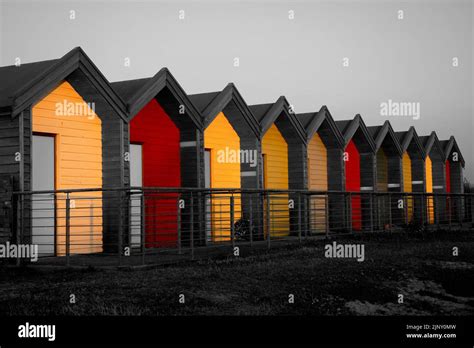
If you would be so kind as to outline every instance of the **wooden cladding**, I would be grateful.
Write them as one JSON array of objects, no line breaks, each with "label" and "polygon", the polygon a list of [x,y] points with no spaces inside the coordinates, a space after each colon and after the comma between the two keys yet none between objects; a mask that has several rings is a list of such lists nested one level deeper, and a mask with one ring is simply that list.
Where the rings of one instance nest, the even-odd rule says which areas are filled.
[{"label": "wooden cladding", "polygon": [[[210,188],[241,188],[241,182],[240,159],[237,157],[240,152],[240,138],[222,111],[206,129],[204,133],[204,146],[210,153]],[[229,209],[230,197],[227,195],[214,195],[211,204],[212,221],[216,222],[211,227],[211,237],[213,241],[225,241],[230,240]],[[241,213],[240,197],[235,197],[235,220],[240,219]]]},{"label": "wooden cladding", "polygon": [[[102,188],[102,124],[101,120],[94,111],[68,82],[63,82],[32,108],[32,133],[51,135],[55,138],[55,189],[78,189],[95,187]],[[71,253],[89,253],[102,251],[102,210],[101,193],[90,192],[82,194],[76,193],[74,201],[71,205]],[[65,200],[61,199],[56,202],[56,254],[65,255]],[[91,238],[93,244],[91,248]],[[81,244],[87,245],[85,248]]]},{"label": "wooden cladding", "polygon": [[[265,157],[264,183],[266,189],[280,189],[287,190],[289,186],[288,181],[288,144],[274,123],[265,134],[262,141],[262,152]],[[289,232],[289,219],[288,198],[287,194],[272,198],[270,204],[273,208],[271,213],[270,220],[276,222],[270,226],[266,226],[266,230],[270,229],[271,236],[286,236]]]}]

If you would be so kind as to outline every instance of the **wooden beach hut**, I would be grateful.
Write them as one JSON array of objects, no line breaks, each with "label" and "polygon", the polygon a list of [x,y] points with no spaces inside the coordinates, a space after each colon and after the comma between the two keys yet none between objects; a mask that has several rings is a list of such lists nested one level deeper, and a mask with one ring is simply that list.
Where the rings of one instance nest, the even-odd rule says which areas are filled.
[{"label": "wooden beach hut", "polygon": [[[422,144],[413,125],[408,131],[396,132],[403,154],[402,159],[402,192],[406,193],[417,192],[421,193],[425,191],[425,152]],[[424,210],[425,202],[419,197],[415,195],[406,195],[404,204],[405,214],[405,223],[409,224],[414,222],[419,224],[425,222]]]},{"label": "wooden beach hut", "polygon": [[[129,159],[131,182],[131,187],[162,188],[198,188],[203,186],[203,177],[201,173],[203,163],[202,152],[202,122],[200,113],[191,102],[183,89],[168,69],[163,67],[154,77],[112,83],[112,87],[119,93],[126,103],[129,111],[130,127],[130,148]],[[141,218],[145,220],[145,234],[144,238],[146,247],[176,247],[178,240],[178,198],[184,198],[175,193],[159,193],[148,190],[144,192],[145,218],[141,214],[142,193],[139,191],[131,196],[131,220],[130,243],[135,246],[141,244]],[[182,226],[188,226],[190,205],[188,201],[180,211]],[[184,245],[189,239],[187,231],[183,231],[182,240]]]},{"label": "wooden beach hut", "polygon": [[[250,109],[260,124],[261,134],[261,150],[263,161],[263,188],[273,190],[301,190],[307,188],[306,168],[307,164],[306,143],[305,132],[285,97],[281,96],[275,103],[252,105]],[[273,237],[281,237],[299,233],[298,229],[306,225],[304,220],[299,221],[298,211],[303,208],[303,202],[299,201],[295,195],[276,192],[270,195],[270,199],[267,203],[270,207],[270,226],[266,225],[265,233],[269,233]]]},{"label": "wooden beach hut", "polygon": [[[380,193],[393,192],[402,192],[402,151],[400,145],[393,129],[388,121],[385,121],[383,125],[367,127],[374,141],[376,153],[376,169],[375,173],[376,181],[376,192]],[[378,195],[376,201],[377,225],[379,229],[390,229],[392,224],[404,224],[403,214],[404,210],[398,201],[402,199],[401,195],[392,194],[394,195]]]},{"label": "wooden beach hut", "polygon": [[109,251],[117,252],[119,236],[124,227],[125,217],[122,210],[116,208],[121,205],[119,193],[88,192],[71,194],[67,210],[65,194],[53,194],[55,190],[118,188],[125,187],[129,182],[123,154],[128,150],[128,122],[125,104],[84,51],[79,47],[72,50],[61,58],[57,59],[0,68],[0,176],[13,178],[15,191],[47,191],[52,192],[25,196],[25,209],[22,213],[23,229],[23,239],[15,242],[38,244],[41,256],[65,255],[66,251],[66,210],[70,211],[70,254]]},{"label": "wooden beach hut", "polygon": [[[434,130],[429,136],[421,136],[420,140],[422,143],[426,154],[425,163],[426,193],[445,193],[445,153]],[[430,224],[444,222],[445,216],[446,203],[444,197],[427,197],[427,222]]]},{"label": "wooden beach hut", "polygon": [[[260,154],[259,125],[235,85],[230,83],[222,91],[190,95],[190,99],[200,112],[203,120],[204,138],[203,150],[204,154],[204,187],[215,189],[257,189],[261,187],[261,183],[259,179],[261,171]],[[221,194],[213,194],[207,198],[205,206],[206,234],[203,238],[208,242],[218,242],[230,240],[231,234],[231,197],[233,197],[234,224],[240,221],[239,225],[247,225],[250,219],[249,215],[251,210],[256,213],[256,209],[250,209],[250,205],[258,206],[258,202],[252,201],[250,196],[240,196],[229,191]],[[252,221],[257,221],[255,215]],[[256,235],[259,231],[254,231]]]},{"label": "wooden beach hut", "polygon": [[[307,174],[308,180],[307,189],[313,191],[343,191],[345,186],[344,179],[343,153],[344,149],[344,139],[332,117],[327,107],[323,106],[318,112],[297,114],[297,116],[304,128],[307,141]],[[310,233],[320,233],[329,230],[339,230],[343,228],[343,217],[341,213],[344,207],[343,202],[343,196],[334,194],[326,195],[317,194],[319,195],[312,195],[309,204],[310,213],[309,222]]]},{"label": "wooden beach hut", "polygon": [[374,192],[375,178],[375,145],[373,139],[360,115],[358,114],[351,120],[339,120],[335,122],[344,138],[344,150],[343,157],[345,180],[345,190],[351,193],[346,202],[346,221],[347,229],[356,231],[365,230],[373,230],[374,226],[374,220],[373,209],[374,203],[370,197],[363,195],[363,192]]}]

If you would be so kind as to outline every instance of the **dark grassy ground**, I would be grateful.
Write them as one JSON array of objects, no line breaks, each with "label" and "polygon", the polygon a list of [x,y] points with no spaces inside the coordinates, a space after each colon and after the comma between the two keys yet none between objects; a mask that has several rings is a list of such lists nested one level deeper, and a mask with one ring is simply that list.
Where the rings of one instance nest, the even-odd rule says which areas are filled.
[{"label": "dark grassy ground", "polygon": [[[385,315],[474,315],[474,233],[457,232],[415,237],[402,235],[365,236],[344,240],[365,244],[366,261],[362,262],[348,259],[325,259],[324,254],[324,241],[286,247],[268,252],[260,251],[258,255],[236,258],[223,258],[152,269],[132,270],[70,270],[40,271],[32,267],[25,269],[0,269],[0,314],[5,315],[186,315],[194,314],[209,315],[297,315],[364,315],[368,314]],[[295,294],[295,304],[288,304],[288,294]],[[404,304],[397,304],[397,294],[404,294]],[[178,301],[179,294],[185,294],[186,303],[181,305]],[[70,293],[76,295],[77,303],[69,304]],[[453,245],[459,248],[459,257],[452,256]]]}]

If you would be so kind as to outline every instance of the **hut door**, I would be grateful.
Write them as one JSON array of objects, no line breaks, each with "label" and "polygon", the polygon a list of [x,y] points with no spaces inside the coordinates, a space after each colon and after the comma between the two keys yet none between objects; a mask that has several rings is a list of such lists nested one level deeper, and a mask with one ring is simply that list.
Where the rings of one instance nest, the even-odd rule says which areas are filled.
[{"label": "hut door", "polygon": [[[212,238],[211,207],[211,197],[209,194],[205,199],[205,211],[206,219],[205,217],[206,225],[206,241],[210,242]],[[205,176],[205,188],[211,188],[211,153],[209,149],[206,149],[204,153]]]},{"label": "hut door", "polygon": [[[130,242],[133,248],[141,246],[141,233],[142,235],[141,226],[141,195],[140,191],[132,191],[131,200],[131,231]],[[130,185],[133,187],[143,187],[142,170],[143,167],[142,162],[142,145],[136,144],[130,144]]]},{"label": "hut door", "polygon": [[[38,252],[40,256],[51,256],[55,254],[55,203],[54,194],[36,194],[32,196],[32,244],[38,245]],[[51,191],[55,190],[55,138],[52,136],[46,136],[32,135],[32,191]]]}]

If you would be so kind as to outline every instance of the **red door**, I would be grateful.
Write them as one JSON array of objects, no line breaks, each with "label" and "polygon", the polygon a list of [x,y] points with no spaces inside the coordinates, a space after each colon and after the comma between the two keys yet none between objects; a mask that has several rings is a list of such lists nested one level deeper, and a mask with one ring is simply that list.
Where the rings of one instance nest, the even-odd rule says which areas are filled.
[{"label": "red door", "polygon": [[[130,143],[142,143],[143,181],[143,187],[180,187],[181,183],[180,166],[180,134],[179,130],[157,101],[153,99],[134,117],[130,124]],[[177,195],[173,193],[147,193],[145,199],[145,226],[146,232],[145,237],[146,247],[169,247],[176,246],[177,238]]]},{"label": "red door", "polygon": [[[356,146],[352,140],[348,144],[345,151],[346,184],[346,191],[360,192],[360,156]],[[361,230],[361,200],[360,196],[354,196],[351,198],[352,214],[352,230]]]}]

